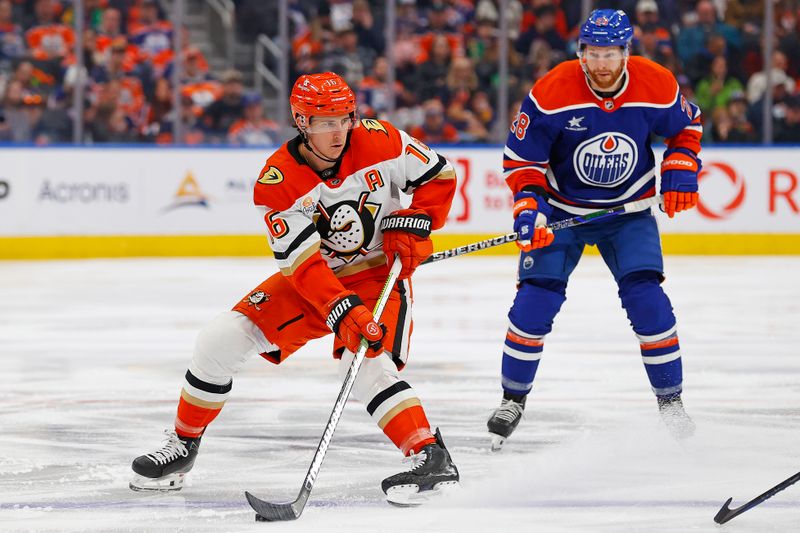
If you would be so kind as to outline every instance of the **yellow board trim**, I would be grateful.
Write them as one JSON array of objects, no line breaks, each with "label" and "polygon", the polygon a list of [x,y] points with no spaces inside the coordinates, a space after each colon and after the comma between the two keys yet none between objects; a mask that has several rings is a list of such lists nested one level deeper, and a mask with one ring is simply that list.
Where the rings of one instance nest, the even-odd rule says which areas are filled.
[{"label": "yellow board trim", "polygon": [[[201,257],[234,256],[246,257],[271,256],[265,236],[251,235],[171,236],[124,236],[0,237],[0,259],[67,259],[133,257]],[[800,234],[662,234],[662,245],[666,255],[800,255]],[[483,234],[439,234],[433,236],[435,250],[444,250],[488,239],[497,235]],[[518,253],[514,244],[506,244],[468,255],[509,255]],[[596,253],[596,249],[590,248],[586,253]]]}]

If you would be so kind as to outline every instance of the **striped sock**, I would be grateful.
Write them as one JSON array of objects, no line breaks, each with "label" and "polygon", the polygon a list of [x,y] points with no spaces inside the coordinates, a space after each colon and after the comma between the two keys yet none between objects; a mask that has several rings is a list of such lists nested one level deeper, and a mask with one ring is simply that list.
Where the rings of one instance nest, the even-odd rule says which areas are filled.
[{"label": "striped sock", "polygon": [[678,394],[682,391],[682,367],[679,340],[677,333],[677,327],[674,326],[667,331],[653,335],[637,335],[645,368],[654,393],[658,396]]},{"label": "striped sock", "polygon": [[201,435],[207,425],[216,418],[228,397],[232,387],[232,380],[224,385],[213,384],[197,377],[191,370],[187,370],[179,402],[175,424],[176,433],[183,437],[197,437]]},{"label": "striped sock", "polygon": [[505,391],[515,394],[528,394],[531,389],[543,350],[544,335],[534,335],[525,332],[510,323],[503,348],[502,369],[502,386]]},{"label": "striped sock", "polygon": [[407,456],[411,451],[418,453],[425,445],[435,442],[435,438],[430,430],[430,426],[420,401],[416,394],[409,384],[403,381],[398,381],[376,395],[367,406],[367,411],[391,441]]}]

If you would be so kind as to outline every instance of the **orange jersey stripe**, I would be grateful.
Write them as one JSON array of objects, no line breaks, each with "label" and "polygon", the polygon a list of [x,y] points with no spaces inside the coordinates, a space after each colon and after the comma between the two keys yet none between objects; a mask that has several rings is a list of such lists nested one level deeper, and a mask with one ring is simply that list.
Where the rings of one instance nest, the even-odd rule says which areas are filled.
[{"label": "orange jersey stripe", "polygon": [[511,331],[508,330],[506,338],[511,341],[515,343],[527,346],[533,346],[535,347],[543,345],[543,339],[533,339],[520,336]]},{"label": "orange jersey stripe", "polygon": [[649,343],[640,343],[640,348],[644,350],[649,350],[653,349],[664,348],[677,345],[679,341],[678,337],[674,337],[667,339],[653,342]]}]

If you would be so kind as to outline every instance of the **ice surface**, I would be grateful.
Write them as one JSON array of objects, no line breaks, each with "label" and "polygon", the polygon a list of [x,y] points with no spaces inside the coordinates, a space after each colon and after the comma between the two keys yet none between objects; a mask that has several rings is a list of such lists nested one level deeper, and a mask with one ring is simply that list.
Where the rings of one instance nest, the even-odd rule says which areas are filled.
[{"label": "ice surface", "polygon": [[[675,443],[661,425],[635,340],[617,298],[613,280],[598,257],[590,255],[580,263],[546,349],[525,419],[500,454],[491,454],[484,422],[499,400],[500,352],[514,290],[515,258],[455,258],[421,268],[415,276],[415,326],[411,358],[404,375],[421,396],[432,424],[439,426],[462,475],[463,490],[444,501],[416,509],[395,509],[384,502],[379,481],[404,467],[400,456],[357,403],[347,406],[304,515],[295,523],[256,523],[242,493],[248,489],[264,499],[287,502],[296,496],[340,385],[329,352],[329,339],[313,342],[278,368],[255,356],[235,380],[231,398],[207,434],[186,489],[168,496],[134,493],[127,488],[131,459],[160,445],[162,430],[170,426],[196,333],[207,320],[226,309],[276,269],[273,261],[253,259],[109,260],[0,263],[0,531],[186,532],[255,531],[425,531],[661,532],[720,531],[711,519],[730,495],[736,507],[799,470],[798,443],[800,439],[800,313],[799,258],[668,257],[666,288],[678,315],[685,374],[685,405],[698,424],[698,434],[686,444]],[[732,532],[797,532],[800,521],[800,484],[720,527]]]}]

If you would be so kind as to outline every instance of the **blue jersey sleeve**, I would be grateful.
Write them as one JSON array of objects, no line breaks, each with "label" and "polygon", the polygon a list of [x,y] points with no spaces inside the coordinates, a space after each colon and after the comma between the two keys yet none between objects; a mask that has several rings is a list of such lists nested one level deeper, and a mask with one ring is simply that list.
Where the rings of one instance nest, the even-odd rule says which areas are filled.
[{"label": "blue jersey sleeve", "polygon": [[551,149],[558,135],[557,129],[553,128],[548,115],[539,110],[530,96],[524,100],[512,125],[505,145],[503,165],[505,179],[513,191],[518,191],[525,185],[532,185],[545,186],[545,173],[548,167]]},{"label": "blue jersey sleeve", "polygon": [[[698,106],[688,101],[682,94],[678,93],[675,101],[671,106],[658,110],[653,126],[653,132],[668,139],[677,138],[685,138],[693,146],[686,146],[697,152],[699,148],[699,140],[702,135],[701,113]],[[693,148],[695,139],[698,144],[698,149]]]}]

